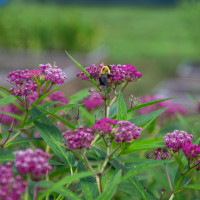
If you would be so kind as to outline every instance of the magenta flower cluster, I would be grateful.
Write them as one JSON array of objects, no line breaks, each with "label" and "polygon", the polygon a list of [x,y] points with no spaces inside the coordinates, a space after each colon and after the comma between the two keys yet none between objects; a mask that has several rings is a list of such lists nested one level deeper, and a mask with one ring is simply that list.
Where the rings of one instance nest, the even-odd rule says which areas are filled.
[{"label": "magenta flower cluster", "polygon": [[175,130],[175,131],[171,133],[167,133],[163,138],[165,143],[167,147],[167,148],[172,149],[172,150],[174,153],[179,151],[179,149],[181,149],[183,147],[184,143],[191,143],[191,139],[192,140],[194,136],[192,134],[188,134],[188,133],[183,131]]},{"label": "magenta flower cluster", "polygon": [[69,130],[63,133],[62,136],[63,136],[65,141],[64,140],[64,145],[69,149],[73,150],[85,148],[89,148],[91,145],[91,143],[94,138],[94,130],[81,126],[78,127],[80,128],[73,130]]},{"label": "magenta flower cluster", "polygon": [[55,105],[60,106],[65,105],[69,103],[69,100],[65,97],[64,93],[59,91],[56,91],[52,93],[47,97],[51,100],[49,101],[58,101],[63,102]]},{"label": "magenta flower cluster", "polygon": [[114,138],[117,143],[124,142],[130,142],[137,139],[140,136],[142,129],[143,128],[139,127],[135,126],[135,125],[128,121],[121,121],[105,118],[100,119],[102,120],[97,120],[97,121],[94,125],[94,129],[97,130],[99,135],[104,136],[109,135]]},{"label": "magenta flower cluster", "polygon": [[[144,108],[142,108],[138,110],[140,114],[145,115],[143,114],[147,114],[159,109],[166,108],[167,106],[167,110],[161,115],[166,115],[172,117],[174,117],[176,113],[180,113],[181,115],[185,115],[187,112],[187,110],[181,105],[173,102],[169,100],[165,101],[163,101],[155,104],[153,105],[148,106]],[[148,96],[144,96],[139,99],[140,102],[142,103],[146,103],[152,101],[161,99],[165,99],[167,97],[160,95],[150,95]]]},{"label": "magenta flower cluster", "polygon": [[182,149],[184,153],[188,160],[192,161],[192,160],[196,158],[200,158],[200,142],[198,145],[194,145],[190,142],[185,142],[183,146],[182,145]]},{"label": "magenta flower cluster", "polygon": [[156,148],[153,153],[149,154],[147,154],[147,159],[153,158],[155,160],[161,160],[159,159],[164,160],[169,160],[173,157],[171,153],[169,153],[167,148]]},{"label": "magenta flower cluster", "polygon": [[119,126],[119,127],[115,133],[116,139],[115,137],[115,141],[118,143],[123,142],[132,142],[132,141],[137,139],[140,136],[142,129],[143,128],[139,127],[135,126],[135,125],[128,121],[118,121],[117,125]]},{"label": "magenta flower cluster", "polygon": [[31,70],[17,70],[9,73],[8,76],[8,81],[15,87],[10,88],[10,91],[14,94],[12,95],[21,96],[27,96],[37,91],[38,84],[37,83],[35,79],[35,77],[38,78],[39,82],[41,80],[43,81],[48,80],[53,84],[63,84],[65,79],[67,79],[67,77],[63,71],[59,68],[57,66],[53,67],[49,64],[44,65],[42,64],[38,66],[40,66],[40,70],[35,70],[37,69]]},{"label": "magenta flower cluster", "polygon": [[45,175],[48,170],[49,172],[52,168],[50,164],[48,163],[48,159],[52,156],[48,153],[43,152],[43,150],[39,149],[34,150],[30,149],[28,149],[24,151],[20,150],[19,151],[15,151],[14,154],[16,157],[15,161],[15,165],[19,173],[26,174],[30,173],[31,174],[35,177],[37,178],[41,176],[41,175]]},{"label": "magenta flower cluster", "polygon": [[0,199],[3,200],[19,200],[21,199],[21,195],[25,193],[26,187],[28,186],[28,182],[24,181],[20,175],[14,176],[12,170],[12,163],[8,162],[4,165],[6,166],[0,165]]},{"label": "magenta flower cluster", "polygon": [[84,107],[88,110],[92,110],[97,108],[102,105],[104,105],[104,102],[102,98],[98,92],[94,92],[90,94],[88,98],[84,99],[83,102]]},{"label": "magenta flower cluster", "polygon": [[94,125],[94,130],[97,130],[99,135],[106,136],[104,135],[108,135],[107,134],[112,132],[114,127],[117,125],[118,120],[115,120],[107,118],[102,118],[101,120],[97,120],[97,121]]},{"label": "magenta flower cluster", "polygon": [[[117,65],[109,65],[111,73],[109,74],[113,75],[110,77],[111,83],[117,82],[120,83],[125,81],[132,82],[138,80],[141,76],[142,78],[142,74],[140,72],[139,73],[135,67],[129,64],[125,64],[123,65],[119,64]],[[94,79],[98,80],[99,79],[99,75],[102,67],[104,67],[104,65],[99,65],[99,67],[96,65],[94,64],[89,67],[86,67],[85,70],[92,76],[94,76],[95,74],[96,78]],[[82,70],[78,73],[77,72],[77,76],[82,78],[82,80],[88,80],[88,78]]]},{"label": "magenta flower cluster", "polygon": [[14,87],[11,87],[10,90],[13,94],[13,95],[18,96],[27,96],[32,93],[37,91],[37,88],[38,86],[34,78],[34,74],[37,78],[39,72],[35,73],[35,71],[25,70],[17,70],[13,72],[10,72],[8,75],[8,80],[10,83],[14,85]]},{"label": "magenta flower cluster", "polygon": [[61,70],[63,69],[61,69],[56,66],[53,67],[52,65],[48,63],[49,64],[43,65],[45,64],[40,64],[39,66],[41,70],[41,73],[45,76],[45,80],[49,80],[51,83],[56,84],[63,84],[65,79],[67,79],[67,78],[66,74]]}]

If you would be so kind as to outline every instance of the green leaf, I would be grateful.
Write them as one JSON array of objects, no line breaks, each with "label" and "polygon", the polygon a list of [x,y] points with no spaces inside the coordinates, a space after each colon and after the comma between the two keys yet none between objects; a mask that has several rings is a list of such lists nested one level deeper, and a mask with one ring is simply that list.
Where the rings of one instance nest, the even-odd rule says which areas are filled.
[{"label": "green leaf", "polygon": [[125,181],[134,176],[137,174],[141,173],[142,172],[148,168],[157,166],[161,165],[165,163],[174,162],[170,160],[166,161],[168,160],[155,160],[153,161],[148,162],[150,163],[144,162],[146,163],[136,165],[135,168],[132,169],[127,172],[122,178],[122,182]]},{"label": "green leaf", "polygon": [[[151,101],[143,104],[140,104],[134,107],[127,110],[127,113],[130,113],[131,112],[139,109],[145,107],[156,104],[157,103],[161,102],[175,98],[177,97],[174,97],[172,98],[163,99]],[[111,118],[114,119],[116,118],[116,115],[115,115]]]},{"label": "green leaf", "polygon": [[13,156],[13,151],[3,150],[1,150],[0,155],[0,161],[2,162],[9,161],[13,161],[15,158],[14,154]]},{"label": "green leaf", "polygon": [[180,190],[185,189],[191,189],[200,190],[200,184],[191,184],[193,185],[184,186],[179,188]]},{"label": "green leaf", "polygon": [[[38,199],[38,200],[42,200],[45,196],[56,190],[60,192],[59,189],[63,186],[81,178],[82,178],[93,175],[96,172],[83,172],[73,175],[70,176],[68,175],[59,181],[58,181],[55,183],[48,189],[44,192],[43,193]],[[66,189],[64,189],[63,191],[62,189],[62,195],[66,195],[68,194],[64,193],[66,194],[63,194],[64,190],[66,190],[68,192],[70,191]]]},{"label": "green leaf", "polygon": [[105,190],[97,199],[98,200],[111,200],[115,193],[117,189],[118,184],[120,183],[121,177],[121,171],[120,169],[114,177],[110,177],[109,183],[107,188]]},{"label": "green leaf", "polygon": [[148,139],[141,141],[136,141],[136,142],[129,146],[119,154],[123,155],[128,154],[135,152],[137,152],[143,150],[153,149],[158,148],[162,148],[166,146],[159,143],[163,142],[163,138],[156,138],[154,139]]},{"label": "green leaf", "polygon": [[117,104],[117,119],[118,121],[123,120],[127,120],[127,110],[125,102],[122,94],[121,91],[120,91],[118,95]]},{"label": "green leaf", "polygon": [[[71,129],[75,129],[75,127],[70,123],[59,116],[55,114],[54,113],[49,111],[45,109],[40,106],[35,105],[35,107],[36,107],[45,112],[47,113],[45,114],[50,114],[51,115],[57,119],[62,122],[66,125]],[[43,114],[42,112],[41,114]]]},{"label": "green leaf", "polygon": [[4,106],[16,100],[16,98],[12,95],[8,96],[7,96],[1,99],[0,100],[0,106]]},{"label": "green leaf", "polygon": [[[1,88],[5,91],[12,95],[12,93],[11,91],[4,87],[0,85],[0,89]],[[21,97],[16,96],[13,95],[15,98],[24,104],[26,103],[20,98]]]},{"label": "green leaf", "polygon": [[55,190],[53,191],[61,194],[66,197],[68,198],[66,199],[73,200],[82,200],[78,195],[68,189],[64,188],[58,188]]},{"label": "green leaf", "polygon": [[95,80],[91,79],[90,79],[90,75],[81,64],[76,61],[67,51],[65,51],[66,53],[73,62],[79,67],[91,81],[93,83],[98,90],[99,88],[99,87]]},{"label": "green leaf", "polygon": [[83,107],[78,108],[80,109],[80,116],[83,116],[81,118],[87,119],[92,126],[95,122],[95,119],[90,112],[89,112]]},{"label": "green leaf", "polygon": [[155,119],[161,114],[167,110],[167,108],[162,108],[164,109],[160,109],[147,114],[135,117],[129,120],[129,121],[137,126],[139,126],[148,122],[151,122]]},{"label": "green leaf", "polygon": [[174,157],[176,160],[180,168],[181,174],[184,170],[184,165],[181,160],[180,157],[171,151],[169,151]]},{"label": "green leaf", "polygon": [[13,145],[17,144],[26,143],[34,141],[39,141],[44,139],[41,138],[23,138],[25,139],[21,139],[10,142],[7,146],[7,147]]},{"label": "green leaf", "polygon": [[62,165],[62,166],[66,164],[59,162],[55,160],[49,159],[48,162],[49,164],[58,166],[61,165]]},{"label": "green leaf", "polygon": [[1,113],[2,113],[8,116],[10,116],[18,120],[22,121],[23,119],[23,117],[12,113],[1,111],[0,112]]},{"label": "green leaf", "polygon": [[[41,136],[44,140],[54,152],[61,160],[70,166],[72,165],[70,162],[68,157],[66,153],[65,152],[64,148],[61,147],[62,143],[62,138],[61,133],[53,123],[47,117],[43,117],[38,120],[37,119],[34,123],[38,132],[39,132]],[[36,109],[38,108],[33,108],[31,112],[31,117],[33,117],[33,118],[41,114],[40,110]]]},{"label": "green leaf", "polygon": [[[138,179],[134,177],[130,179],[126,182],[126,186],[124,183],[120,184],[119,188],[118,189],[118,190],[128,194],[134,195],[135,197],[135,195],[144,200],[151,200],[151,199],[148,194],[145,190],[143,185],[137,180]],[[136,195],[137,194],[139,195]]]}]

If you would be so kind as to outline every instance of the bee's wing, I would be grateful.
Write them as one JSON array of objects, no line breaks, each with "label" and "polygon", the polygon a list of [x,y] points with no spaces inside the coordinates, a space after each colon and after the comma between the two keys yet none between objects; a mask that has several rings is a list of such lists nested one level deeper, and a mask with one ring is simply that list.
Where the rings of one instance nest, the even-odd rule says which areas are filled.
[{"label": "bee's wing", "polygon": [[95,79],[99,76],[99,72],[96,72],[90,75],[90,79]]}]

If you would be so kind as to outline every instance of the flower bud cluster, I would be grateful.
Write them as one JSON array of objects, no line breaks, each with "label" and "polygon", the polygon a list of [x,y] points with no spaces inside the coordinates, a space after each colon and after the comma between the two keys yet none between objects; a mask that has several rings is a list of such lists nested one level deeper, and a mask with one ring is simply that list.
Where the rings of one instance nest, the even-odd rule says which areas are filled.
[{"label": "flower bud cluster", "polygon": [[113,129],[115,126],[116,125],[117,125],[118,120],[116,120],[105,118],[100,119],[102,120],[97,120],[97,121],[94,125],[94,130],[97,130],[99,135],[105,136],[106,134],[111,133]]},{"label": "flower bud cluster", "polygon": [[182,147],[182,149],[184,153],[188,160],[194,160],[192,159],[196,158],[200,157],[200,142],[198,145],[194,145],[190,142],[185,142]]},{"label": "flower bud cluster", "polygon": [[38,78],[38,81],[43,81],[48,80],[53,84],[63,84],[65,79],[67,79],[67,77],[63,71],[59,68],[56,66],[53,68],[50,64],[46,64],[46,65],[41,64],[40,66],[39,64],[40,70],[32,69],[34,70],[17,70],[9,73],[8,76],[8,81],[15,86],[10,89],[10,91],[14,94],[12,95],[21,96],[27,96],[37,91],[38,85],[35,79],[35,77]]},{"label": "flower bud cluster", "polygon": [[149,154],[147,154],[147,159],[153,158],[155,160],[161,160],[159,159],[164,160],[169,160],[173,157],[171,153],[168,152],[167,148],[156,148],[153,153]]},{"label": "flower bud cluster", "polygon": [[104,105],[104,102],[102,98],[98,92],[94,92],[90,94],[88,98],[83,101],[84,107],[88,110],[92,110],[97,108],[102,105]]},{"label": "flower bud cluster", "polygon": [[188,142],[190,143],[194,136],[191,134],[189,134],[183,131],[175,130],[175,131],[171,133],[167,133],[163,138],[165,143],[166,143],[167,148],[168,148],[172,149],[174,153],[178,152],[180,148],[181,149],[183,147],[184,143],[188,143]]},{"label": "flower bud cluster", "polygon": [[131,142],[132,140],[136,140],[139,136],[141,134],[142,128],[140,127],[135,126],[135,125],[128,121],[121,121],[105,118],[100,119],[102,120],[97,120],[97,121],[94,125],[94,129],[97,130],[99,135],[104,136],[109,135],[114,138],[117,143],[124,142]]},{"label": "flower bud cluster", "polygon": [[116,132],[115,135],[116,136],[115,140],[117,143],[124,142],[130,142],[137,139],[140,136],[142,129],[143,128],[139,127],[135,126],[135,125],[128,121],[118,121],[117,125],[119,126],[119,127]]},{"label": "flower bud cluster", "polygon": [[67,77],[63,71],[61,70],[63,69],[61,69],[56,66],[53,67],[52,65],[48,63],[49,64],[43,65],[45,64],[40,64],[39,66],[41,70],[41,73],[45,76],[45,80],[49,80],[51,83],[56,84],[63,84],[65,79],[67,79]]},{"label": "flower bud cluster", "polygon": [[[110,69],[110,75],[111,75],[110,79],[111,83],[117,82],[120,83],[125,81],[132,82],[138,80],[141,76],[142,78],[142,74],[140,72],[139,73],[135,67],[129,64],[125,64],[123,65],[119,64],[117,65],[109,65]],[[99,65],[99,67],[94,64],[89,67],[86,67],[85,70],[92,76],[94,76],[94,79],[97,80],[99,79],[99,75],[101,74],[101,70],[104,66],[103,64]],[[82,77],[82,80],[89,80],[89,79],[82,70],[77,74],[78,77]]]},{"label": "flower bud cluster", "polygon": [[38,86],[34,78],[34,74],[36,76],[38,76],[38,71],[36,74],[35,71],[27,70],[17,70],[13,72],[10,72],[8,75],[8,80],[11,84],[15,85],[15,89],[13,86],[10,90],[13,94],[13,95],[20,96],[27,96],[32,93],[37,91],[37,88]]},{"label": "flower bud cluster", "polygon": [[35,177],[37,178],[43,174],[43,175],[47,174],[45,173],[53,168],[51,166],[48,162],[48,159],[52,156],[48,153],[43,152],[43,150],[39,149],[34,150],[30,149],[28,149],[24,151],[21,150],[13,152],[16,157],[15,161],[15,165],[19,173],[26,174],[30,173],[31,174]]},{"label": "flower bud cluster", "polygon": [[28,184],[28,182],[24,181],[20,175],[14,177],[11,167],[12,169],[12,163],[8,162],[4,165],[6,166],[0,165],[0,199],[3,200],[19,200],[21,199],[21,195],[25,193],[25,190]]},{"label": "flower bud cluster", "polygon": [[94,130],[81,126],[78,127],[80,128],[73,130],[69,130],[63,133],[62,135],[64,138],[65,139],[64,144],[67,148],[73,150],[85,148],[89,148],[91,145],[91,143],[94,138]]}]

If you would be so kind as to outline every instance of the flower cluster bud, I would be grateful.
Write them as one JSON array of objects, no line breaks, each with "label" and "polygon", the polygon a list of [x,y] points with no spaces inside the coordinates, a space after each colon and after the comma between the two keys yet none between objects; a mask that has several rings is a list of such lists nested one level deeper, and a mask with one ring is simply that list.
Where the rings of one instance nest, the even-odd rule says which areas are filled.
[{"label": "flower cluster bud", "polygon": [[166,143],[167,148],[173,149],[171,150],[175,153],[179,151],[179,149],[181,149],[183,147],[184,143],[188,143],[188,142],[190,143],[194,136],[192,134],[188,134],[188,133],[183,131],[175,130],[175,131],[171,133],[167,133],[163,138],[165,143]]},{"label": "flower cluster bud", "polygon": [[155,160],[169,160],[173,157],[171,153],[168,152],[167,148],[156,148],[153,153],[149,154],[147,154],[147,159],[153,158]]},{"label": "flower cluster bud", "polygon": [[44,150],[38,149],[34,150],[30,149],[28,149],[24,151],[21,150],[13,152],[16,157],[15,161],[15,165],[19,173],[26,174],[32,174],[34,178],[35,177],[38,178],[42,175],[44,175],[53,168],[51,166],[48,162],[48,159],[52,156],[48,153],[42,151]]},{"label": "flower cluster bud", "polygon": [[64,138],[65,139],[64,144],[68,149],[73,150],[85,148],[89,148],[91,145],[91,143],[94,138],[94,130],[81,126],[78,127],[80,128],[73,130],[69,130],[63,133],[62,135]]},{"label": "flower cluster bud", "polygon": [[19,200],[21,199],[21,195],[25,193],[26,187],[28,186],[28,182],[24,181],[20,175],[14,176],[12,170],[12,163],[8,162],[4,165],[6,166],[0,165],[0,199],[3,200]]}]

